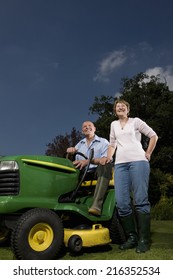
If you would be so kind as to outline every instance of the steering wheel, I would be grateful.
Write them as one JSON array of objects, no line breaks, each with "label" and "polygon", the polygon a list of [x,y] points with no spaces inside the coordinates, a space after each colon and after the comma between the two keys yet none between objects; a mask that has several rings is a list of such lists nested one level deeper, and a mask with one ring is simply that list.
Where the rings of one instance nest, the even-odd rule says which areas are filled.
[{"label": "steering wheel", "polygon": [[[94,151],[93,147],[90,151],[89,158],[84,155],[84,154],[80,152],[76,152],[72,155],[74,156],[78,155],[77,154],[85,158],[86,159],[88,159],[88,163],[86,167],[83,169],[85,170],[84,174],[86,174],[87,170],[88,172],[89,166],[90,164],[92,159],[93,159],[94,155]],[[69,156],[68,158],[69,154],[68,155],[67,153],[66,158],[69,159]]]},{"label": "steering wheel", "polygon": [[89,160],[87,166],[86,165],[85,169],[83,169],[82,175],[79,181],[78,185],[76,189],[72,194],[71,197],[71,201],[75,196],[82,183],[83,182],[87,172],[89,168],[89,166],[91,162],[92,158],[93,159],[94,154],[94,150],[93,147],[90,151],[90,154],[88,159],[83,153],[79,152],[74,153],[74,156],[78,154],[79,155],[83,157],[84,157],[84,158]]},{"label": "steering wheel", "polygon": [[86,157],[83,153],[79,152],[75,152],[74,154],[68,153],[66,154],[66,158],[69,159],[70,159],[70,156],[72,156],[72,161],[76,160],[75,159],[75,156],[78,155],[82,156],[83,158],[88,159],[88,157]]},{"label": "steering wheel", "polygon": [[86,159],[88,159],[88,157],[86,157],[83,153],[79,152],[75,152],[74,155],[74,156],[79,155],[85,158]]}]

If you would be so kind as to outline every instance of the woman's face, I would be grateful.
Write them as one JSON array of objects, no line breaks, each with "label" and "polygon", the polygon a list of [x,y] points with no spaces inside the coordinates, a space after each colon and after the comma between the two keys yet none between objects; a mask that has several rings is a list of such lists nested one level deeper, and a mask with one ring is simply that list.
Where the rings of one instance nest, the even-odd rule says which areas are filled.
[{"label": "woman's face", "polygon": [[118,118],[122,118],[123,116],[123,118],[128,116],[129,111],[127,107],[124,103],[117,103],[116,106],[116,116],[117,114]]}]

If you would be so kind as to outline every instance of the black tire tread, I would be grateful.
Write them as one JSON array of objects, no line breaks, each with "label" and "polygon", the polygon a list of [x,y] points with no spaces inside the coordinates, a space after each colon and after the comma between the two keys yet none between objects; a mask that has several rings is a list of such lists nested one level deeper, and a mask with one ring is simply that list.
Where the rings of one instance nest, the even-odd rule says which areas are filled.
[{"label": "black tire tread", "polygon": [[[62,222],[58,215],[52,211],[48,209],[42,208],[35,208],[26,212],[19,218],[13,231],[12,230],[11,242],[11,246],[15,256],[17,260],[30,259],[36,259],[40,260],[47,259],[54,259],[57,254],[58,254],[62,247],[64,239],[64,231]],[[57,232],[55,233],[55,237],[53,243],[56,243],[51,245],[49,250],[45,250],[44,252],[34,252],[31,247],[30,249],[28,242],[27,241],[27,237],[24,231],[27,231],[27,228],[35,222],[36,223],[40,222],[44,222],[48,223],[53,227],[56,229],[58,228]]]}]

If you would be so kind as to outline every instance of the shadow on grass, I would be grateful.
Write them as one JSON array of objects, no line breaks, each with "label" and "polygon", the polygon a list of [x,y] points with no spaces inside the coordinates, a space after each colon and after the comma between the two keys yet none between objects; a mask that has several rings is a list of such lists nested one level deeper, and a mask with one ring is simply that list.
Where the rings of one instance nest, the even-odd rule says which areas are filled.
[{"label": "shadow on grass", "polygon": [[151,235],[152,247],[155,248],[173,249],[173,221],[152,221],[151,228]]},{"label": "shadow on grass", "polygon": [[155,233],[155,232],[151,234],[152,247],[155,248],[173,249],[173,234],[167,233]]},{"label": "shadow on grass", "polygon": [[107,253],[111,251],[112,251],[112,247],[111,244],[109,245],[96,246],[90,247],[86,247],[82,248],[82,250],[78,253],[69,252],[68,248],[64,247],[63,248],[61,251],[61,253],[58,257],[58,259],[65,259],[67,255],[72,258],[74,259],[81,258],[81,260],[84,255],[96,254]]}]

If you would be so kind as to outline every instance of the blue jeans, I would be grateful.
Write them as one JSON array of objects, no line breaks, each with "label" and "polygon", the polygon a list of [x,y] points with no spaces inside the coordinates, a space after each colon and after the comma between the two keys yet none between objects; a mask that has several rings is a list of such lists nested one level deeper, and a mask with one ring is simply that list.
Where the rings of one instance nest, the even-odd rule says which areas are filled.
[{"label": "blue jeans", "polygon": [[[136,162],[131,162],[119,164],[115,165],[114,179],[115,181],[115,191],[117,207],[118,212],[120,216],[126,216],[132,214],[132,202],[135,207],[136,211],[144,213],[150,213],[150,204],[148,200],[148,188],[149,184],[150,166],[148,161],[134,161]],[[133,197],[133,202],[131,201]]]}]

